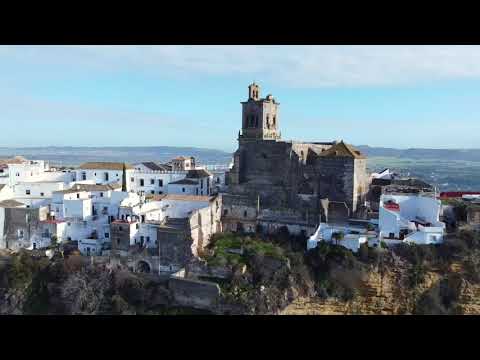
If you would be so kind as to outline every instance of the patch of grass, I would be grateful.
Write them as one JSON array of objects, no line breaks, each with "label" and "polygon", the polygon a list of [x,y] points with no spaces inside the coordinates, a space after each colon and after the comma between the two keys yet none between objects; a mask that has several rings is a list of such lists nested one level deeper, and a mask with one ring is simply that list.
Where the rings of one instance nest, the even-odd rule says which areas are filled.
[{"label": "patch of grass", "polygon": [[[272,257],[279,259],[286,259],[285,251],[280,247],[274,244],[255,237],[234,234],[232,233],[226,233],[222,234],[218,234],[213,238],[211,247],[213,250],[214,254],[205,258],[210,266],[222,266],[229,265],[233,266],[245,264],[248,264],[249,257],[256,255]],[[243,250],[242,254],[233,253],[228,250]]]}]

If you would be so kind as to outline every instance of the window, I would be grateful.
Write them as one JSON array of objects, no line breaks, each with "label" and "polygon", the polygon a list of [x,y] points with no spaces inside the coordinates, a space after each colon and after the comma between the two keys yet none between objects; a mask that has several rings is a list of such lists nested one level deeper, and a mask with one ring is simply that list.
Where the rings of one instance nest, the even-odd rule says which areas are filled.
[{"label": "window", "polygon": [[109,238],[109,233],[104,233],[104,237],[106,238]]},{"label": "window", "polygon": [[154,185],[155,184],[155,180],[153,179],[151,179],[150,182],[151,185]]},{"label": "window", "polygon": [[117,238],[117,244],[120,244],[120,238]]},{"label": "window", "polygon": [[201,189],[203,189],[204,183],[203,179],[201,179]]},{"label": "window", "polygon": [[119,226],[118,229],[119,231],[123,231],[122,226]]},{"label": "window", "polygon": [[109,181],[109,174],[110,173],[106,172],[104,174],[104,179],[105,181]]},{"label": "window", "polygon": [[100,192],[100,197],[103,197],[104,196],[103,192]]},{"label": "window", "polygon": [[150,238],[148,235],[146,238],[146,242],[149,243],[150,242]]},{"label": "window", "polygon": [[140,179],[140,186],[143,187],[144,185],[144,179]]},{"label": "window", "polygon": [[140,242],[142,246],[144,242],[144,236],[140,236]]},{"label": "window", "polygon": [[185,188],[182,188],[182,192],[185,192]]},{"label": "window", "polygon": [[151,190],[151,194],[155,194],[155,191],[153,190]]},{"label": "window", "polygon": [[31,191],[30,193],[30,190],[26,190],[26,195],[30,195]]},{"label": "window", "polygon": [[17,178],[19,176],[21,175],[18,173],[16,173]]},{"label": "window", "polygon": [[78,192],[76,195],[77,199],[81,198],[80,197],[80,194]]},{"label": "window", "polygon": [[196,190],[196,195],[200,194],[199,193],[198,187]]},{"label": "window", "polygon": [[163,192],[162,191],[158,191],[158,194],[163,194]]},{"label": "window", "polygon": [[141,222],[144,223],[145,221],[145,215],[141,215]]},{"label": "window", "polygon": [[134,178],[132,176],[131,178],[131,182],[134,182]]},{"label": "window", "polygon": [[228,211],[226,208],[224,211],[224,216],[228,215]]},{"label": "window", "polygon": [[247,216],[247,212],[245,209],[244,214],[245,219]]},{"label": "window", "polygon": [[43,191],[42,193],[41,191],[40,196],[42,196],[43,198],[44,194]]},{"label": "window", "polygon": [[163,187],[163,180],[161,179],[158,180],[158,185],[159,187]]},{"label": "window", "polygon": [[86,172],[82,172],[81,175],[82,180],[86,180]]},{"label": "window", "polygon": [[139,229],[139,224],[137,222],[136,227],[136,229]]}]

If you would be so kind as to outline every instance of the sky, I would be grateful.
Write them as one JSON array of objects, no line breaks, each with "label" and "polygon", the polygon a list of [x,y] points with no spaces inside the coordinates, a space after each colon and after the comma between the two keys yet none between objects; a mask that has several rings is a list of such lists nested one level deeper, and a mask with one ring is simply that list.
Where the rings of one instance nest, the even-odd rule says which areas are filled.
[{"label": "sky", "polygon": [[280,104],[279,117],[282,138],[286,140],[319,141],[343,140],[352,144],[404,148],[480,148],[480,46],[205,46],[170,46],[0,46],[0,147],[49,146],[190,146],[235,151],[238,132],[241,126],[241,103],[248,98],[248,85],[254,81],[261,86],[261,97],[271,93]]}]

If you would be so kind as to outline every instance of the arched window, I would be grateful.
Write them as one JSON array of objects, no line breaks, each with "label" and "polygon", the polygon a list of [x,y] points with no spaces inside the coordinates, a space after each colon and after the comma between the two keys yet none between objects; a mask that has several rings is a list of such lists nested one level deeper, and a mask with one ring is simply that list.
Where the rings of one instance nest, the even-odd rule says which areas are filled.
[{"label": "arched window", "polygon": [[276,126],[276,116],[273,116],[273,126]]}]

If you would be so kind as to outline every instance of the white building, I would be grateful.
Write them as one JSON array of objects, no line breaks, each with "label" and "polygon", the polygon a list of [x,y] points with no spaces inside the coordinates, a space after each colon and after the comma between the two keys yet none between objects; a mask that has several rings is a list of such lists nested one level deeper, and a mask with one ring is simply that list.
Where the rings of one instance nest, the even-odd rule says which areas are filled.
[{"label": "white building", "polygon": [[203,208],[208,207],[213,197],[207,196],[184,195],[174,194],[167,194],[154,197],[154,200],[159,202],[159,207],[163,210],[162,221],[165,217],[176,218],[186,218],[190,216],[193,211]]},{"label": "white building", "polygon": [[[362,244],[366,243],[371,247],[376,247],[380,244],[377,235],[374,231],[368,231],[365,227],[357,226],[348,226],[332,225],[321,222],[315,233],[307,240],[307,250],[309,250],[317,247],[318,243],[322,241],[342,246],[354,252],[357,252]],[[344,236],[339,236],[340,233]]]},{"label": "white building", "polygon": [[168,184],[168,194],[194,195],[201,196],[207,195],[206,196],[213,194],[213,175],[205,169],[195,169],[188,171],[184,179],[172,182]]},{"label": "white building", "polygon": [[[124,163],[110,162],[88,162],[80,165],[76,171],[76,181],[83,181],[90,180],[97,184],[106,184],[117,183],[122,184],[123,178],[123,171]],[[126,172],[126,179],[127,191],[130,191],[132,187],[131,180],[135,169],[129,164],[125,164]]]},{"label": "white building", "polygon": [[13,198],[15,193],[14,192],[12,188],[9,185],[5,184],[0,184],[0,201],[11,199]]},{"label": "white building", "polygon": [[[119,184],[95,185],[97,184],[76,184],[71,188],[66,190],[54,192],[50,209],[50,220],[52,220],[57,224],[66,223],[66,226],[62,226],[63,232],[57,235],[59,241],[68,240],[78,241],[81,245],[83,250],[87,251],[87,246],[93,252],[99,249],[106,243],[110,241],[110,228],[109,223],[118,218],[120,205],[129,198],[131,202],[138,202],[139,196],[133,193],[122,192]],[[97,243],[96,247],[91,246],[93,242]]]},{"label": "white building", "polygon": [[387,168],[377,173],[372,173],[371,176],[372,179],[380,179],[391,180],[398,176],[397,175],[397,174],[388,168]]},{"label": "white building", "polygon": [[175,170],[147,170],[145,169],[141,170],[135,169],[134,173],[129,179],[130,186],[128,190],[147,195],[154,195],[163,194],[168,192],[168,184],[185,178],[187,174],[187,171]]},{"label": "white building", "polygon": [[433,197],[420,194],[383,194],[380,199],[379,218],[379,239],[387,243],[410,242],[418,244],[436,244],[442,242],[445,229],[445,223],[439,221],[441,206],[441,201]]},{"label": "white building", "polygon": [[172,167],[172,170],[183,170],[181,171],[195,169],[196,167],[195,162],[195,158],[193,157],[188,157],[181,156],[174,158],[170,163]]}]

